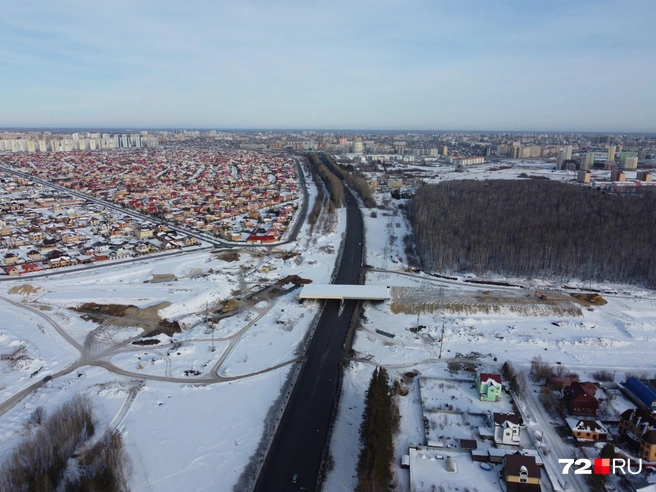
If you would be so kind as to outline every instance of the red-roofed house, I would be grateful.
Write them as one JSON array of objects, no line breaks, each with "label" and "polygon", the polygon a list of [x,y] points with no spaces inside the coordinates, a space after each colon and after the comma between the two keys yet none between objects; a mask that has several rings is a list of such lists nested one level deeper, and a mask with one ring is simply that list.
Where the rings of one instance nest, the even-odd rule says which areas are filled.
[{"label": "red-roofed house", "polygon": [[501,376],[499,374],[487,373],[477,373],[476,380],[476,387],[482,401],[500,401],[501,398],[502,384]]},{"label": "red-roofed house", "polygon": [[596,400],[596,394],[597,388],[593,383],[589,382],[582,383],[576,382],[565,388],[563,392],[564,396],[564,400],[571,414],[595,416],[600,403]]},{"label": "red-roofed house", "polygon": [[33,263],[27,263],[23,265],[22,266],[22,273],[30,273],[35,272],[41,270],[41,269],[37,264]]}]

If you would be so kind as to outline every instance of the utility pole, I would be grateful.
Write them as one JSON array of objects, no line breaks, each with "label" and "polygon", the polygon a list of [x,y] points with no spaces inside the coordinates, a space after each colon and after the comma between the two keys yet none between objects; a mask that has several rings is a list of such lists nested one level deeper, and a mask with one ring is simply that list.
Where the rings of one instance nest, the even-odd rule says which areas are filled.
[{"label": "utility pole", "polygon": [[209,319],[209,304],[207,301],[205,304],[205,323],[206,329],[209,329],[211,333],[212,339],[211,352],[215,352],[215,345],[214,336],[215,324],[213,320],[211,322]]},{"label": "utility pole", "polygon": [[441,359],[442,355],[442,351],[445,334],[445,323],[443,319],[443,321],[442,332],[440,342],[440,348],[439,359]]}]

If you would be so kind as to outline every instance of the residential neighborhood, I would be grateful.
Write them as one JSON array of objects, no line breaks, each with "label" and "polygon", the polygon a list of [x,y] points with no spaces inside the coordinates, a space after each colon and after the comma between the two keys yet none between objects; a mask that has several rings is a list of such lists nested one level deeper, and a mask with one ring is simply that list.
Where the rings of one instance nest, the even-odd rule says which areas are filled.
[{"label": "residential neighborhood", "polygon": [[[656,466],[656,418],[650,407],[656,398],[648,382],[632,377],[619,384],[608,380],[608,375],[600,372],[601,380],[579,382],[579,378],[572,373],[566,377],[560,375],[542,380],[532,372],[528,372],[531,382],[521,382],[519,391],[509,389],[515,384],[501,374],[475,369],[471,366],[465,373],[453,372],[450,377],[417,377],[425,441],[411,443],[401,457],[400,467],[409,471],[410,491],[455,490],[547,491],[558,490],[651,490],[645,480]],[[581,481],[575,486],[563,473],[559,458],[567,458],[572,455],[588,459],[611,457],[637,464],[641,460],[642,474],[613,476],[602,482]],[[489,397],[489,387],[495,388],[493,397]],[[407,377],[402,384],[412,384]]]},{"label": "residential neighborhood", "polygon": [[138,220],[133,217],[66,194],[54,191],[33,182],[0,172],[0,208],[2,212],[0,222],[0,257],[3,273],[10,276],[32,273],[62,267],[93,264],[110,260],[128,259],[155,253],[171,252],[201,246],[200,242],[193,237],[172,231],[165,225]]},{"label": "residential neighborhood", "polygon": [[298,171],[291,157],[242,150],[234,151],[221,151],[208,149],[168,147],[153,149],[130,149],[33,154],[7,154],[0,156],[0,164],[33,176],[154,217],[163,221],[229,241],[263,244],[279,242],[293,219],[302,196],[299,189]]}]

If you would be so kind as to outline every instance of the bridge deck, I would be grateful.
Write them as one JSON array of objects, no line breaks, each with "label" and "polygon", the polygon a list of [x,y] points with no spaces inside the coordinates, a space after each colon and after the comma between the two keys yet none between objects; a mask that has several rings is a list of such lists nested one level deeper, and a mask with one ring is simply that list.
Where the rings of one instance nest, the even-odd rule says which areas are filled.
[{"label": "bridge deck", "polygon": [[305,285],[298,296],[299,299],[326,299],[349,300],[366,300],[383,301],[390,298],[388,286],[357,285],[329,284],[313,284]]}]

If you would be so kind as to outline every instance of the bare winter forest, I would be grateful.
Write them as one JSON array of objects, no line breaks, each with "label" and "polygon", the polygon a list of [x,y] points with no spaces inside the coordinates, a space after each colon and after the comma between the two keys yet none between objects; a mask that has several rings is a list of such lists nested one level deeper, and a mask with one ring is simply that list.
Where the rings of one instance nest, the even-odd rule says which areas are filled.
[{"label": "bare winter forest", "polygon": [[494,273],[512,276],[626,282],[656,287],[656,257],[653,252],[656,241],[656,193],[651,189],[634,196],[621,196],[552,181],[541,180],[527,181],[496,180],[490,181],[472,181],[466,180],[423,186],[408,204],[407,212],[412,225],[418,253],[425,269],[432,271]]},{"label": "bare winter forest", "polygon": [[22,492],[26,491],[53,492],[60,490],[75,492],[119,492],[127,490],[127,461],[120,432],[114,431],[96,435],[91,402],[87,397],[77,396],[49,416],[42,407],[36,407],[26,423],[27,438],[10,454],[0,466],[0,489],[4,492]]}]

